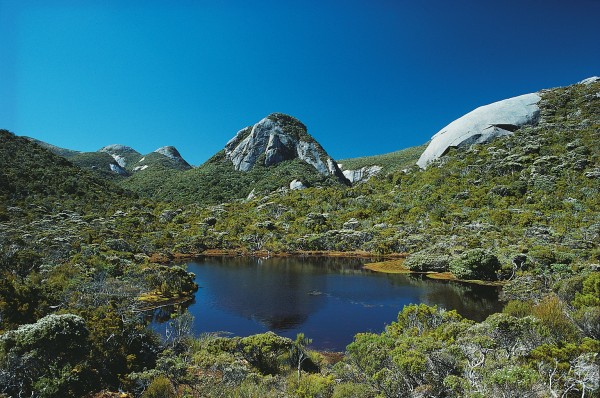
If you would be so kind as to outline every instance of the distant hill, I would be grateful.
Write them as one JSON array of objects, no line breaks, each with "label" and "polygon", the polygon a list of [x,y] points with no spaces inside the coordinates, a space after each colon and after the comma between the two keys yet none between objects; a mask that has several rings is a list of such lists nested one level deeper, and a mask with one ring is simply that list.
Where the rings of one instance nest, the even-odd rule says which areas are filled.
[{"label": "distant hill", "polygon": [[36,139],[24,137],[54,153],[67,159],[79,167],[91,170],[100,176],[115,181],[119,181],[136,173],[151,170],[153,174],[168,173],[174,170],[180,171],[192,169],[191,165],[184,160],[177,149],[171,146],[162,147],[146,155],[142,154],[130,147],[118,144],[108,145],[95,152],[82,152],[58,147]]},{"label": "distant hill", "polygon": [[183,203],[217,203],[238,199],[244,199],[250,195],[267,193],[281,188],[294,189],[316,186],[350,185],[337,164],[308,132],[306,126],[293,117],[275,112],[255,124],[241,130],[228,142],[224,148],[199,167],[180,173],[155,173],[135,174],[123,182],[123,186],[136,192],[164,200],[172,200]]},{"label": "distant hill", "polygon": [[55,154],[48,149],[59,150],[70,157],[83,156],[75,151],[65,151],[59,148],[39,145],[35,141],[17,136],[6,130],[0,130],[0,213],[5,212],[11,207],[20,207],[25,214],[32,206],[40,205],[50,211],[54,209],[69,209],[74,210],[89,207],[100,207],[104,204],[119,200],[128,195],[126,191],[111,182],[75,165],[63,157]]}]

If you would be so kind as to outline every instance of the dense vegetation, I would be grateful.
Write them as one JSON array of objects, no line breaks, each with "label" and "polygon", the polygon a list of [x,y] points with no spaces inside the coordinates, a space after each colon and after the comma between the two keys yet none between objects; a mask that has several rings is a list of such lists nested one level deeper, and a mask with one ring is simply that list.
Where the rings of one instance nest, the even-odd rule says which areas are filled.
[{"label": "dense vegetation", "polygon": [[[212,205],[239,199],[246,199],[252,192],[252,196],[261,196],[282,188],[287,189],[293,180],[297,180],[309,187],[336,186],[343,185],[347,181],[339,181],[336,177],[319,173],[314,167],[299,159],[285,160],[269,166],[265,166],[265,154],[260,155],[253,168],[246,172],[236,170],[230,159],[225,156],[225,149],[217,153],[206,162],[197,168],[180,173],[164,170],[154,171],[150,169],[136,174],[122,183],[124,187],[147,197],[182,204],[192,204]],[[324,150],[308,133],[306,127],[298,120],[282,113],[273,113],[267,117],[276,122],[286,134],[294,139],[313,143],[320,156],[326,156]],[[238,142],[246,138],[252,132],[252,125],[240,131],[234,138]]]},{"label": "dense vegetation", "polygon": [[[382,174],[354,187],[303,178],[312,188],[295,191],[281,189],[303,165],[285,162],[277,169],[259,167],[240,175],[218,154],[202,168],[185,172],[173,171],[174,179],[161,172],[144,181],[142,193],[161,198],[163,202],[141,198],[7,131],[0,131],[0,371],[0,396],[82,396],[122,389],[135,396],[156,397],[298,396],[303,397],[584,396],[599,395],[600,283],[600,82],[545,91],[542,95],[540,123],[493,142],[451,152],[425,170],[406,166],[403,155]],[[359,333],[344,355],[309,351],[310,339],[300,334],[295,341],[268,333],[249,337],[191,336],[191,316],[184,312],[170,321],[168,334],[162,339],[147,329],[142,310],[161,300],[179,300],[194,291],[193,277],[181,267],[156,263],[181,254],[197,254],[208,248],[238,251],[299,252],[309,250],[366,251],[374,254],[409,253],[404,265],[416,271],[449,271],[463,279],[501,280],[506,309],[478,324],[453,312],[422,305],[407,306],[382,334]],[[246,200],[230,200],[247,196],[254,187],[256,197]]]},{"label": "dense vegetation", "polygon": [[255,167],[248,172],[236,171],[232,163],[224,157],[224,151],[220,151],[202,166],[182,173],[154,173],[149,169],[143,173],[139,173],[123,182],[123,187],[155,199],[167,200],[180,204],[196,203],[201,204],[216,204],[247,197],[252,191],[263,194],[282,188],[287,188],[292,180],[298,179],[308,186],[340,186],[339,182],[334,177],[321,175],[310,165],[298,159],[285,161],[270,167],[265,166],[259,161]]}]

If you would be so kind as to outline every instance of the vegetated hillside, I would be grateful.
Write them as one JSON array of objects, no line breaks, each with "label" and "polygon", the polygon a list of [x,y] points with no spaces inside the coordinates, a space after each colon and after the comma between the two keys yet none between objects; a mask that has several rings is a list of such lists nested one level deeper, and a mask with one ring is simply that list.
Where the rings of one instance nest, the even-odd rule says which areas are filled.
[{"label": "vegetated hillside", "polygon": [[135,192],[160,200],[167,200],[182,204],[215,204],[234,200],[247,198],[252,191],[254,195],[269,193],[282,188],[289,188],[292,181],[296,180],[309,187],[336,186],[348,184],[341,172],[323,149],[308,133],[305,126],[296,119],[282,114],[272,114],[255,125],[241,130],[227,145],[226,149],[220,151],[205,163],[197,168],[180,173],[138,173],[123,182],[123,186]]},{"label": "vegetated hillside", "polygon": [[[599,230],[600,82],[543,91],[540,123],[488,144],[453,150],[423,170],[416,167],[375,177],[352,188],[338,184],[301,190],[280,190],[254,199],[204,207],[193,204],[184,206],[113,196],[113,184],[92,177],[61,159],[6,132],[2,132],[3,143],[2,198],[9,219],[0,222],[0,392],[10,396],[86,396],[104,389],[129,391],[136,396],[376,397],[535,396],[592,396],[598,393],[598,362],[600,313]],[[345,356],[310,352],[307,338],[300,334],[295,341],[268,333],[247,337],[189,336],[192,318],[184,313],[171,321],[167,335],[163,340],[145,328],[142,297],[178,298],[194,289],[192,276],[179,267],[159,265],[150,261],[158,253],[167,258],[174,253],[197,253],[207,247],[281,251],[363,249],[378,253],[406,251],[411,254],[404,264],[415,270],[449,270],[464,279],[509,279],[502,292],[508,302],[503,312],[477,324],[453,312],[423,305],[408,305],[382,334],[358,333]],[[224,152],[213,164],[224,165]],[[33,207],[26,216],[12,216]],[[79,170],[76,181],[68,178]],[[264,166],[264,173],[277,169]],[[54,205],[39,206],[45,200]]]},{"label": "vegetated hillside", "polygon": [[7,207],[19,207],[20,211],[12,208],[11,213],[26,213],[37,206],[43,207],[48,212],[60,209],[71,210],[100,209],[132,194],[127,194],[125,190],[74,165],[63,157],[56,155],[27,139],[17,136],[6,130],[0,130],[0,207],[0,212],[7,214]]},{"label": "vegetated hillside", "polygon": [[385,154],[346,159],[339,160],[339,164],[343,167],[343,170],[353,170],[360,169],[364,167],[374,166],[378,166],[382,167],[382,173],[387,173],[391,171],[398,171],[413,166],[419,158],[419,157],[426,148],[427,144],[411,147]]},{"label": "vegetated hillside", "polygon": [[62,157],[69,158],[78,154],[82,152],[59,147],[30,137],[23,137],[33,142],[38,145],[43,147],[47,149],[51,152]]},{"label": "vegetated hillside", "polygon": [[181,156],[177,149],[171,146],[162,147],[146,155],[141,154],[132,148],[122,145],[108,145],[95,152],[80,152],[55,146],[29,137],[24,137],[29,140],[70,161],[77,166],[90,170],[99,176],[117,182],[134,174],[151,170],[154,175],[160,175],[158,179],[167,177],[173,171],[183,171],[193,168]]},{"label": "vegetated hillside", "polygon": [[597,262],[600,218],[599,171],[599,97],[599,82],[549,90],[542,93],[540,124],[524,127],[513,134],[485,144],[453,150],[423,171],[415,166],[407,172],[398,172],[376,177],[352,188],[334,187],[275,193],[243,203],[232,203],[203,210],[198,218],[215,218],[214,226],[198,230],[191,229],[183,234],[200,234],[208,246],[243,247],[253,250],[347,250],[360,249],[378,253],[401,252],[415,253],[424,249],[422,257],[432,256],[443,259],[437,269],[447,269],[450,260],[466,250],[480,248],[494,250],[510,277],[515,257],[524,255],[532,266],[550,267],[559,263],[567,268]]},{"label": "vegetated hillside", "polygon": [[135,195],[30,141],[0,129],[0,396],[78,397],[107,388],[117,390],[121,375],[155,366],[157,353],[160,349],[159,338],[147,329],[141,310],[147,305],[140,298],[173,298],[191,294],[196,287],[192,276],[179,266],[164,266],[151,262],[149,257],[160,244],[161,236],[152,233],[163,229],[163,209],[155,203],[137,199]]}]

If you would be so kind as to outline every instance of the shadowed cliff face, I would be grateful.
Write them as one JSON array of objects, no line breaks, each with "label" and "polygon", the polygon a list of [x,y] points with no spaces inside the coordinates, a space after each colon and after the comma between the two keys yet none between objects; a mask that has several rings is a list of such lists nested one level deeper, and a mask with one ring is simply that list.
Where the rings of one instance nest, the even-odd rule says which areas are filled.
[{"label": "shadowed cliff face", "polygon": [[306,128],[299,120],[287,115],[275,113],[263,119],[254,125],[241,130],[225,145],[225,157],[232,162],[237,171],[249,171],[258,163],[268,166],[274,165],[287,160],[299,159],[311,165],[322,175],[331,175],[336,177],[340,180],[346,179],[335,162],[307,132]]}]

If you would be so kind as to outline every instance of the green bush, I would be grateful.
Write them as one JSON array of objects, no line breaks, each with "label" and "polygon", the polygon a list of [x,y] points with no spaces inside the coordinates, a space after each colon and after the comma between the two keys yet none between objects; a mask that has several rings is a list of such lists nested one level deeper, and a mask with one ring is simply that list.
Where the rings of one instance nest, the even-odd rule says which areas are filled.
[{"label": "green bush", "polygon": [[533,309],[533,305],[530,301],[511,300],[504,306],[503,313],[519,318],[531,315]]},{"label": "green bush", "polygon": [[500,264],[498,258],[493,254],[483,249],[477,248],[465,252],[459,257],[452,260],[449,265],[450,272],[460,279],[464,279],[497,280],[496,272],[500,269]]},{"label": "green bush", "polygon": [[82,393],[83,383],[76,369],[83,364],[90,347],[87,339],[89,334],[84,319],[78,316],[70,314],[62,315],[49,315],[32,324],[22,325],[18,329],[7,332],[0,337],[0,373],[5,375],[2,379],[4,391],[17,396],[21,394],[44,397],[57,397],[78,395]]},{"label": "green bush", "polygon": [[451,259],[450,255],[440,254],[427,250],[423,250],[409,255],[403,265],[413,271],[420,271],[418,272],[431,271],[442,272],[447,271]]},{"label": "green bush", "polygon": [[177,396],[174,388],[169,379],[163,376],[159,376],[154,378],[142,396],[142,398],[174,398]]},{"label": "green bush", "polygon": [[290,376],[288,380],[289,383],[288,388],[294,396],[302,398],[321,398],[330,397],[333,390],[334,382],[331,376],[324,376],[317,374],[309,374],[302,377],[299,381],[294,376]]},{"label": "green bush", "polygon": [[333,393],[332,398],[370,398],[374,397],[374,392],[370,389],[368,385],[355,383],[343,383],[335,386]]}]

